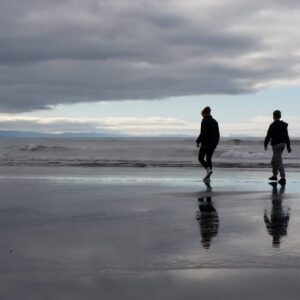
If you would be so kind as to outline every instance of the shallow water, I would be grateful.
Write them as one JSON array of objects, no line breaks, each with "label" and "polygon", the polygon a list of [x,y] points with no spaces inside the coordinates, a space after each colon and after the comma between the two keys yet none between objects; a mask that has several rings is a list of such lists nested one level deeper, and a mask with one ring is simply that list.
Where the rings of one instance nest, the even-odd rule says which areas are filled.
[{"label": "shallow water", "polygon": [[[139,296],[144,282],[146,290],[152,284],[170,296],[158,282],[171,280],[188,289],[189,284],[195,292],[194,282],[198,280],[212,284],[211,277],[219,270],[217,281],[221,292],[222,282],[231,279],[226,270],[235,270],[232,274],[233,281],[238,279],[238,272],[246,277],[244,270],[252,270],[252,285],[255,275],[263,277],[262,272],[253,270],[297,270],[300,266],[299,230],[300,224],[300,193],[298,172],[289,173],[289,180],[285,188],[269,186],[265,180],[269,174],[265,171],[215,170],[211,191],[199,180],[200,172],[192,169],[178,170],[152,170],[125,172],[117,169],[107,170],[107,174],[100,169],[84,169],[19,168],[2,169],[0,180],[1,197],[0,204],[0,257],[2,286],[0,292],[5,299],[15,299],[17,288],[26,289],[31,286],[28,299],[43,298],[43,287],[53,292],[53,299],[70,299],[59,295],[55,292],[56,286],[63,294],[68,292],[74,300],[79,295],[88,295],[87,287],[96,292],[95,296],[107,296],[109,300],[121,296],[120,289],[128,292],[127,299],[139,299],[132,296],[124,283],[132,284],[134,278],[140,282],[141,286],[136,287]],[[108,285],[105,291],[100,291],[95,285],[103,286],[105,281]],[[278,271],[263,271],[271,277]],[[76,296],[75,292],[81,285],[82,289]],[[80,282],[79,286],[74,287],[75,282]],[[288,277],[293,273],[285,271]],[[188,295],[188,290],[180,292]],[[246,288],[248,282],[242,281]]]}]

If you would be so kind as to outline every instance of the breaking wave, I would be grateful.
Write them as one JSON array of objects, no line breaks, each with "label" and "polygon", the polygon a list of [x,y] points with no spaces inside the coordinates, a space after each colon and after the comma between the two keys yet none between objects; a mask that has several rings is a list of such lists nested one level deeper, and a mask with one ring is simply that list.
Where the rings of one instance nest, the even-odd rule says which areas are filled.
[{"label": "breaking wave", "polygon": [[49,146],[37,144],[27,144],[29,145],[24,145],[20,147],[20,150],[23,151],[58,151],[69,150],[67,149],[69,148],[65,147],[54,145]]},{"label": "breaking wave", "polygon": [[[144,168],[149,167],[172,168],[199,168],[199,163],[188,162],[162,161],[129,161],[124,160],[120,161],[108,160],[91,160],[87,159],[83,160],[64,160],[34,159],[27,160],[17,159],[9,159],[5,158],[0,161],[0,166],[45,166],[78,167],[115,167]],[[259,161],[246,161],[244,162],[240,161],[236,162],[232,161],[221,161],[219,160],[213,163],[215,167],[226,168],[261,168],[270,167],[270,162],[268,161],[263,162]],[[284,164],[291,168],[300,168],[300,162],[292,161],[288,161]]]},{"label": "breaking wave", "polygon": [[265,153],[259,152],[254,152],[235,150],[230,150],[225,152],[220,155],[221,158],[240,159],[266,159],[270,156],[269,155],[266,151]]},{"label": "breaking wave", "polygon": [[[184,167],[199,168],[199,164],[197,158],[198,154],[198,150],[193,139],[118,139],[93,139],[95,140],[72,139],[0,139],[0,166],[46,166],[91,167],[128,167],[135,168],[158,167]],[[230,168],[257,168],[270,167],[270,162],[273,151],[264,151],[263,146],[263,141],[257,140],[241,140],[236,139],[221,141],[213,157],[215,167]],[[296,168],[300,167],[300,147],[298,142],[292,141],[292,154],[284,153],[285,166]]]}]

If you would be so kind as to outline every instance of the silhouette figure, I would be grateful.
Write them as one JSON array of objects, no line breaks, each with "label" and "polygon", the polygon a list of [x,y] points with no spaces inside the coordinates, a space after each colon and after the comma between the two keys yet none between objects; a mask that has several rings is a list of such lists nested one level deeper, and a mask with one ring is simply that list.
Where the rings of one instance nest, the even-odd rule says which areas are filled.
[{"label": "silhouette figure", "polygon": [[197,147],[201,144],[201,146],[199,150],[198,159],[202,166],[206,169],[207,173],[203,180],[204,181],[208,181],[213,172],[212,169],[212,157],[215,150],[219,142],[220,135],[219,131],[218,122],[214,119],[213,119],[211,115],[211,111],[210,107],[205,107],[202,112],[202,118],[200,133],[196,141]]},{"label": "silhouette figure", "polygon": [[205,198],[198,198],[199,210],[198,212],[197,210],[197,219],[199,223],[202,240],[201,242],[203,247],[208,250],[210,247],[212,238],[216,236],[218,234],[219,224],[219,219],[218,214],[215,208],[211,199],[211,197],[207,197]]},{"label": "silhouette figure", "polygon": [[288,124],[280,120],[281,118],[281,111],[277,110],[273,112],[273,117],[274,121],[269,127],[264,143],[265,150],[268,150],[268,145],[270,141],[272,146],[273,154],[271,163],[272,167],[273,176],[268,179],[272,181],[277,181],[278,172],[281,178],[280,178],[278,182],[285,186],[286,182],[285,170],[283,165],[282,154],[286,145],[288,153],[291,153],[290,140],[288,132]]},{"label": "silhouette figure", "polygon": [[287,236],[287,232],[290,215],[290,209],[282,207],[283,196],[285,191],[285,187],[281,186],[279,192],[278,190],[276,181],[271,183],[273,189],[272,192],[272,210],[269,217],[265,209],[264,215],[264,219],[268,233],[273,237],[272,246],[279,249],[282,237]]}]

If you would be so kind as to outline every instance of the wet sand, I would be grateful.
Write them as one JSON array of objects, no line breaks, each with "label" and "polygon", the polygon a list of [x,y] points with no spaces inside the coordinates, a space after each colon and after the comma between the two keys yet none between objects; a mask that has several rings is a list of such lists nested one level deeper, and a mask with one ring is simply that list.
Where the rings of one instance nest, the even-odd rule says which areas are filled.
[{"label": "wet sand", "polygon": [[1,233],[0,248],[1,280],[0,293],[1,299],[155,299],[242,299],[298,299],[298,280],[300,264],[300,241],[299,237],[300,219],[300,189],[298,171],[289,172],[287,187],[270,186],[265,179],[269,176],[269,170],[215,170],[211,191],[200,181],[200,170],[184,168],[163,169],[159,168],[132,169],[106,168],[46,168],[6,167],[0,171],[0,227]]}]

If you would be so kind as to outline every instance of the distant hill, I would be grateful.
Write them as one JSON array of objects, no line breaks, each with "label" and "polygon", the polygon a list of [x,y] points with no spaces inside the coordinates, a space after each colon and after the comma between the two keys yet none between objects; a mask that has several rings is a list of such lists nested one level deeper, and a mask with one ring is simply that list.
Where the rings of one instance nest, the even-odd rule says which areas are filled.
[{"label": "distant hill", "polygon": [[[110,132],[77,132],[71,133],[73,132],[57,133],[48,133],[29,131],[18,131],[0,130],[0,138],[75,138],[131,138],[135,139],[136,138],[157,138],[162,139],[166,138],[171,139],[194,138],[196,137],[188,134],[162,134],[150,136],[144,136],[142,135],[138,136],[115,132],[116,133]],[[235,135],[237,136],[223,137],[222,136],[222,140],[234,140],[238,139],[245,140],[255,140],[259,138],[244,136]]]},{"label": "distant hill", "polygon": [[112,137],[123,137],[127,135],[121,134],[106,133],[90,132],[67,133],[44,133],[40,132],[24,131],[12,131],[0,130],[0,138],[91,138]]},{"label": "distant hill", "polygon": [[105,138],[105,137],[109,138],[113,137],[126,138],[190,138],[192,135],[176,134],[164,134],[153,136],[143,136],[127,135],[123,133],[100,132],[78,132],[74,133],[70,132],[60,133],[48,133],[28,131],[12,131],[0,130],[0,138]]}]

